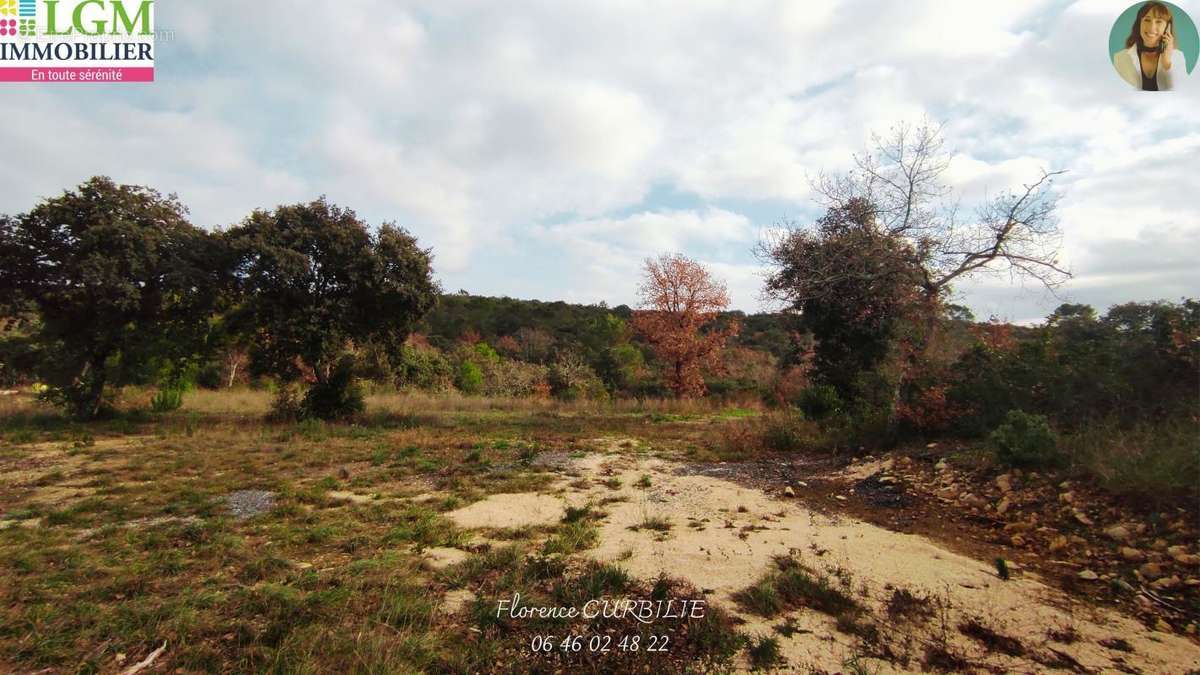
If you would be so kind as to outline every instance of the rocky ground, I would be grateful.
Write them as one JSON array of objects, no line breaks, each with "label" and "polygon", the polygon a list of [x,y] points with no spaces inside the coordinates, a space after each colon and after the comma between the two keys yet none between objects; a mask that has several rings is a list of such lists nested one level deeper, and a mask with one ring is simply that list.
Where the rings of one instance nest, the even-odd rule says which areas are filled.
[{"label": "rocky ground", "polygon": [[[848,663],[875,672],[950,670],[970,672],[1187,672],[1200,667],[1200,647],[1195,639],[1195,537],[1184,516],[1157,522],[1073,486],[1018,472],[989,476],[942,461],[898,456],[868,458],[849,464],[825,458],[775,458],[746,463],[688,464],[620,452],[582,456],[563,468],[557,503],[546,495],[496,495],[449,515],[463,528],[531,526],[553,523],[568,508],[598,508],[599,541],[587,556],[616,564],[643,580],[664,573],[686,580],[713,601],[735,609],[743,632],[780,641],[780,668],[844,673]],[[802,607],[767,617],[739,604],[738,595],[785,557],[838,582],[864,611],[851,619]],[[897,598],[919,598],[923,620],[895,615]]]}]

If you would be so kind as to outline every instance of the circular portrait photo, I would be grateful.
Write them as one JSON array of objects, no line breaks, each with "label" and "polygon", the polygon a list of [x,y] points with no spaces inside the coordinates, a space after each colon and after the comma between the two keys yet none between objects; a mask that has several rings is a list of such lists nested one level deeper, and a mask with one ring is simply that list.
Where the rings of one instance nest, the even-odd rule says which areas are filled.
[{"label": "circular portrait photo", "polygon": [[1132,88],[1143,91],[1168,91],[1179,88],[1195,66],[1200,48],[1200,37],[1195,24],[1187,13],[1173,3],[1151,1],[1133,4],[1117,18],[1110,33],[1109,52],[1113,66],[1120,77]]}]

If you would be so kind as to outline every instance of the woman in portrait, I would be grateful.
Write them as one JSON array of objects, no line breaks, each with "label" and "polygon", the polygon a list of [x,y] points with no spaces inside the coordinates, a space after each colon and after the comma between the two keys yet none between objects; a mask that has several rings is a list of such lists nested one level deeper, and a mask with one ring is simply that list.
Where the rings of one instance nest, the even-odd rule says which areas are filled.
[{"label": "woman in portrait", "polygon": [[1144,3],[1138,11],[1125,44],[1127,48],[1113,55],[1114,67],[1123,79],[1135,88],[1144,91],[1167,91],[1173,88],[1172,73],[1185,67],[1183,53],[1175,49],[1173,18],[1171,11],[1164,3],[1151,1]]}]

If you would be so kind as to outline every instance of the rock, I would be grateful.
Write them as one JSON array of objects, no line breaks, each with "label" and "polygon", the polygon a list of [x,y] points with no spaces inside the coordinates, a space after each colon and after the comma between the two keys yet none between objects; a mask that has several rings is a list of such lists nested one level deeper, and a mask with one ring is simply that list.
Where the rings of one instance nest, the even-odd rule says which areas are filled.
[{"label": "rock", "polygon": [[1009,474],[1004,474],[996,478],[996,483],[1000,490],[1004,493],[1010,492],[1012,489],[1012,476]]},{"label": "rock", "polygon": [[1021,547],[1025,546],[1025,540],[1021,535],[1017,534],[1012,536],[1010,541],[1012,546],[1017,547]]},{"label": "rock", "polygon": [[878,479],[878,482],[883,485],[893,485],[897,483],[897,479],[893,476],[883,476]]},{"label": "rock", "polygon": [[1066,492],[1059,494],[1059,502],[1065,504],[1070,504],[1073,502],[1074,496],[1072,492]]},{"label": "rock", "polygon": [[1085,569],[1078,573],[1078,577],[1083,580],[1094,581],[1099,579],[1099,576],[1093,571],[1089,569]]},{"label": "rock", "polygon": [[1174,632],[1171,625],[1161,618],[1158,618],[1155,625],[1155,630],[1166,633],[1170,633]]},{"label": "rock", "polygon": [[1095,524],[1093,522],[1086,514],[1079,510],[1074,510],[1073,513],[1074,518],[1080,523],[1084,525],[1091,526]]},{"label": "rock", "polygon": [[1119,548],[1119,550],[1121,557],[1128,561],[1135,562],[1142,562],[1146,558],[1145,553],[1137,549],[1126,546]]},{"label": "rock", "polygon": [[1168,542],[1165,540],[1160,538],[1155,540],[1151,545],[1151,548],[1156,551],[1166,551],[1168,548]]},{"label": "rock", "polygon": [[847,501],[846,497],[841,495],[837,495],[836,497],[835,495],[835,499],[839,501]]},{"label": "rock", "polygon": [[934,449],[934,448],[938,447],[938,443],[934,442],[931,442],[926,445],[927,450],[928,449]]},{"label": "rock", "polygon": [[292,565],[293,568],[300,571],[307,570],[313,568],[313,564],[309,562],[293,562]]},{"label": "rock", "polygon": [[1064,481],[1059,484],[1060,489],[1067,490],[1071,487],[1071,481]]},{"label": "rock", "polygon": [[1156,590],[1171,590],[1178,587],[1181,583],[1179,576],[1172,576],[1170,577],[1165,577],[1151,583],[1150,586]]},{"label": "rock", "polygon": [[943,458],[936,463],[934,468],[939,471],[945,471],[949,466]]},{"label": "rock", "polygon": [[1123,525],[1114,525],[1103,530],[1103,533],[1109,538],[1119,542],[1126,542],[1130,540],[1132,536],[1132,534],[1129,529]]},{"label": "rock", "polygon": [[233,517],[240,519],[246,519],[272,510],[275,505],[274,498],[276,493],[262,490],[240,490],[229,494],[225,498],[226,506]]},{"label": "rock", "polygon": [[348,469],[344,466],[339,469],[338,474],[339,478],[343,480],[348,480],[350,477],[350,473]]},{"label": "rock", "polygon": [[1068,539],[1064,536],[1060,535],[1051,540],[1047,549],[1051,552],[1057,552],[1066,549],[1069,545]]},{"label": "rock", "polygon": [[1163,570],[1160,564],[1152,562],[1148,562],[1140,566],[1138,569],[1139,574],[1144,578],[1153,580],[1157,579],[1163,575]]},{"label": "rock", "polygon": [[1195,635],[1197,631],[1197,625],[1193,622],[1189,623],[1185,629],[1185,632],[1190,635]]},{"label": "rock", "polygon": [[1011,506],[1011,503],[1008,497],[1004,497],[996,506],[996,510],[997,514],[1002,515],[1008,511]]},{"label": "rock", "polygon": [[807,483],[803,481],[796,481],[795,484],[800,487],[805,488],[809,487]]},{"label": "rock", "polygon": [[1196,554],[1189,554],[1186,547],[1181,545],[1172,546],[1167,549],[1167,553],[1173,560],[1182,565],[1191,566],[1196,566],[1200,565],[1200,555]]},{"label": "rock", "polygon": [[785,497],[795,497],[795,492],[793,488],[789,486],[785,488],[784,493]]}]

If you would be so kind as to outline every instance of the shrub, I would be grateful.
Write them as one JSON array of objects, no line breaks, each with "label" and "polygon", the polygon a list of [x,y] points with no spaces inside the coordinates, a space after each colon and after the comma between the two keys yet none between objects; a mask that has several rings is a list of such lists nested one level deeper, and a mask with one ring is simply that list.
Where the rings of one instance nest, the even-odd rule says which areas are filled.
[{"label": "shrub", "polygon": [[545,396],[549,391],[547,380],[547,367],[509,359],[497,359],[484,363],[482,393],[487,396],[500,397],[526,397]]},{"label": "shrub", "polygon": [[157,413],[164,413],[176,410],[181,407],[183,398],[183,391],[178,388],[169,387],[160,389],[151,400],[151,409]]},{"label": "shrub", "polygon": [[991,433],[989,440],[997,459],[1004,464],[1014,466],[1033,466],[1055,464],[1058,460],[1056,438],[1045,417],[1041,415],[1032,415],[1019,410],[1010,410],[1006,416],[1004,422]]},{"label": "shrub", "polygon": [[481,392],[483,384],[483,373],[479,366],[470,361],[464,361],[460,363],[455,381],[456,387],[463,393],[469,395],[476,395]]},{"label": "shrub", "polygon": [[801,391],[796,406],[811,420],[822,420],[839,413],[842,408],[841,398],[834,387],[827,385],[813,385]]},{"label": "shrub", "polygon": [[449,360],[439,350],[429,347],[419,347],[404,345],[398,352],[395,362],[392,366],[397,385],[401,387],[413,387],[425,390],[440,391],[449,388],[455,379],[455,371]]},{"label": "shrub", "polygon": [[355,380],[354,361],[350,356],[340,359],[325,383],[319,382],[311,386],[302,403],[303,416],[326,420],[346,419],[362,412],[365,408],[363,393],[361,388]]},{"label": "shrub", "polygon": [[549,368],[547,377],[552,393],[555,397],[565,400],[588,399],[603,399],[608,395],[603,383],[593,370],[577,356],[571,355],[565,355]]},{"label": "shrub", "polygon": [[293,422],[303,418],[303,409],[297,387],[289,384],[283,384],[276,390],[269,417],[272,421],[283,422]]}]

